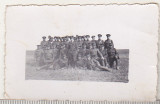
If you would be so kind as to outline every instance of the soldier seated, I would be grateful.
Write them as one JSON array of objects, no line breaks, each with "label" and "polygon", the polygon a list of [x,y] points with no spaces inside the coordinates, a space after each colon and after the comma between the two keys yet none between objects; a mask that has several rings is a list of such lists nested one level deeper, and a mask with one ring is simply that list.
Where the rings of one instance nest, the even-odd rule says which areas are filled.
[{"label": "soldier seated", "polygon": [[84,65],[85,63],[83,57],[82,59],[82,54],[78,54],[77,57],[76,66],[81,69],[84,69]]},{"label": "soldier seated", "polygon": [[88,69],[90,70],[94,70],[98,71],[101,70],[110,71],[112,70],[107,67],[101,66],[98,61],[91,57],[92,56],[88,53],[86,53],[86,58],[84,62],[85,62],[84,66]]},{"label": "soldier seated", "polygon": [[92,48],[93,47],[91,51],[90,50],[91,56],[92,58],[100,62],[102,66],[106,66],[104,64],[104,58],[102,54],[99,50],[99,49],[96,48],[96,44],[92,44]]}]

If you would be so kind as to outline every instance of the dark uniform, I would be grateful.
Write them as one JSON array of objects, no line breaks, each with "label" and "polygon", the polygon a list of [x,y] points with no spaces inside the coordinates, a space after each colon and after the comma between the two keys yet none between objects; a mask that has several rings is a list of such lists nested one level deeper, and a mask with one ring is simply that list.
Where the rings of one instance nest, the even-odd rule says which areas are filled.
[{"label": "dark uniform", "polygon": [[45,36],[41,37],[43,38],[43,41],[41,41],[41,47],[42,49],[46,49],[48,43],[45,39],[47,38]]},{"label": "dark uniform", "polygon": [[116,63],[116,69],[118,69],[118,63],[119,55],[117,51],[114,47],[111,46],[113,45],[110,45],[107,52],[108,54],[109,60],[109,64],[111,68],[113,68],[114,60]]},{"label": "dark uniform", "polygon": [[110,44],[114,47],[114,44],[112,40],[108,38],[112,35],[108,34],[106,35],[107,37],[107,41],[106,39],[104,43],[105,49],[108,49]]},{"label": "dark uniform", "polygon": [[71,37],[71,40],[68,45],[68,65],[74,67],[75,67],[75,64],[77,56],[78,50],[77,52],[77,47],[74,41],[73,42],[73,37]]},{"label": "dark uniform", "polygon": [[92,39],[90,43],[93,45],[93,44],[97,44],[97,41],[95,40],[95,36],[92,36]]},{"label": "dark uniform", "polygon": [[98,34],[97,47],[99,49],[102,47],[100,46],[104,46],[104,41],[101,39],[102,35],[100,34]]}]

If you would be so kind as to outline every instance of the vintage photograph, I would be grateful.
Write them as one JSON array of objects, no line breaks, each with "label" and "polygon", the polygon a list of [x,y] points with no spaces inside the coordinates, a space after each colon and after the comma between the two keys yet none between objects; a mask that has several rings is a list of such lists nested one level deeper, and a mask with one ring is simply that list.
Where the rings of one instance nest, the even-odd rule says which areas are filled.
[{"label": "vintage photograph", "polygon": [[5,18],[6,30],[5,29],[6,37],[5,70],[5,87],[6,97],[12,99],[33,99],[40,100],[38,99],[73,100],[93,100],[98,101],[102,100],[113,101],[147,101],[152,101],[156,99],[157,77],[157,59],[158,45],[157,47],[158,39],[158,18],[159,14],[157,5],[153,4],[142,5],[138,4],[128,5],[109,4],[107,5],[21,5],[7,6]]},{"label": "vintage photograph", "polygon": [[103,35],[99,34],[95,36],[99,38],[96,40],[94,35],[86,35],[66,36],[62,37],[56,36],[44,36],[42,37],[42,41],[37,45],[37,49],[35,50],[30,51],[26,50],[26,79],[53,80],[70,80],[91,81],[99,81],[128,82],[128,78],[129,58],[129,49],[116,49],[116,47],[114,47],[114,42],[111,38],[111,34],[106,34],[106,40],[102,40],[101,36]]}]

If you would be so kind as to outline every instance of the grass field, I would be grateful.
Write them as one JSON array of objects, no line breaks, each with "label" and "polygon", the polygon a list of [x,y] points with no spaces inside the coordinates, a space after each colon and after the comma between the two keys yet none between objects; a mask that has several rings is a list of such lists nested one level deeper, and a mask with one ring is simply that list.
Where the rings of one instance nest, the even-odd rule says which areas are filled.
[{"label": "grass field", "polygon": [[33,57],[34,51],[27,51],[26,54],[26,67],[25,76],[26,80],[62,80],[79,81],[95,81],[112,82],[123,82],[127,83],[128,82],[129,60],[129,50],[127,49],[120,49],[118,50],[120,58],[119,63],[119,70],[114,69],[110,72],[106,71],[97,71],[91,70],[73,69],[68,69],[50,70],[43,69],[41,70],[36,70],[35,62]]}]

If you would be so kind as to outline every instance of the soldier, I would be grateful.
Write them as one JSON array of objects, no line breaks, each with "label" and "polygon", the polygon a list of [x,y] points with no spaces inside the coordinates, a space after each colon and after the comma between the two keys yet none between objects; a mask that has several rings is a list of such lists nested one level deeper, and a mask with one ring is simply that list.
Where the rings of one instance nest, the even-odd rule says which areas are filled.
[{"label": "soldier", "polygon": [[51,50],[49,46],[45,48],[43,57],[44,63],[44,65],[36,69],[39,69],[37,70],[44,69],[49,69],[50,66],[53,62],[53,55],[52,48]]},{"label": "soldier", "polygon": [[104,41],[101,39],[102,35],[100,34],[98,34],[97,47],[98,49],[102,48],[100,47],[104,45]]},{"label": "soldier", "polygon": [[48,41],[47,42],[47,46],[49,46],[51,48],[52,47],[53,37],[50,36]]},{"label": "soldier", "polygon": [[92,38],[91,43],[92,44],[96,44],[98,42],[95,40],[95,36],[90,37]]},{"label": "soldier", "polygon": [[69,67],[72,66],[70,67],[75,67],[76,57],[77,59],[77,53],[78,53],[76,45],[74,41],[74,37],[72,35],[71,38],[69,39],[71,39],[68,45],[68,63]]},{"label": "soldier", "polygon": [[54,37],[52,43],[51,48],[57,46],[57,37]]},{"label": "soldier", "polygon": [[47,44],[46,37],[44,36],[42,37],[43,41],[41,41],[41,48],[44,49],[46,48],[48,43]]},{"label": "soldier", "polygon": [[108,55],[107,51],[108,53],[107,49],[104,49],[104,46],[101,46],[100,52],[101,52],[104,58],[104,62],[105,66],[109,67],[108,61],[109,63]]},{"label": "soldier", "polygon": [[106,39],[104,43],[105,49],[108,49],[110,44],[114,47],[113,41],[110,39],[111,34],[110,36],[110,34],[106,34],[107,38],[107,41]]},{"label": "soldier", "polygon": [[34,54],[34,56],[36,60],[36,66],[40,66],[44,64],[43,60],[44,62],[43,57],[44,51],[42,50],[41,45],[37,45],[37,48]]},{"label": "soldier", "polygon": [[54,64],[50,67],[55,70],[56,69],[68,68],[68,60],[66,54],[67,56],[66,51],[65,45],[61,45],[60,47],[59,56],[53,63]]},{"label": "soldier", "polygon": [[85,65],[84,63],[84,67],[86,67],[86,69],[95,70],[99,71],[97,70],[104,70],[108,71],[112,70],[107,67],[101,66],[98,61],[91,57],[91,56],[88,52],[86,55],[86,59],[84,61]]},{"label": "soldier", "polygon": [[83,44],[86,44],[87,49],[89,49],[89,45],[90,41],[89,40],[90,36],[88,35],[85,36],[85,42],[84,40]]},{"label": "soldier", "polygon": [[81,48],[83,43],[82,38],[81,36],[78,36],[78,40],[77,43],[78,49]]},{"label": "soldier", "polygon": [[77,57],[76,66],[81,69],[85,69],[84,68],[85,63],[83,57],[82,59],[82,54],[78,54]]},{"label": "soldier", "polygon": [[106,65],[104,63],[104,58],[102,54],[99,50],[99,49],[96,48],[96,44],[92,44],[93,46],[91,47],[93,47],[91,52],[90,50],[91,55],[91,59],[92,58],[100,62],[102,66]]},{"label": "soldier", "polygon": [[87,51],[86,46],[86,44],[82,44],[82,47],[81,45],[78,51],[78,54],[81,54],[81,57],[84,58],[85,58],[85,55]]},{"label": "soldier", "polygon": [[54,61],[59,57],[59,53],[60,53],[58,48],[57,50],[56,44],[53,44],[51,48],[52,49],[53,57],[53,61]]},{"label": "soldier", "polygon": [[117,51],[113,46],[114,45],[110,44],[107,52],[108,54],[109,60],[109,64],[112,69],[113,67],[114,62],[116,62],[116,67],[117,71],[119,68],[118,67],[118,63],[119,55]]},{"label": "soldier", "polygon": [[54,58],[53,57],[53,51],[52,50],[49,46],[45,48],[47,49],[44,50],[44,62],[47,64],[52,63]]}]

